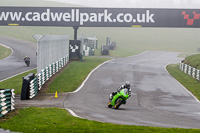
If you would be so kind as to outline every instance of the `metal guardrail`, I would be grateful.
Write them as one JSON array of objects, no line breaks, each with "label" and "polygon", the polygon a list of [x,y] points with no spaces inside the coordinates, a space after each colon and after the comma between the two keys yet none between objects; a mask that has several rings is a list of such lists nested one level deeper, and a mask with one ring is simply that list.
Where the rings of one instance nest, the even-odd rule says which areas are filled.
[{"label": "metal guardrail", "polygon": [[45,82],[49,80],[50,76],[51,77],[63,67],[69,62],[69,57],[67,56],[68,57],[64,57],[59,60],[56,62],[50,65],[44,69],[42,69],[40,73],[32,80],[30,82],[29,89],[30,87],[29,94],[31,95],[27,96],[30,98],[28,99],[31,99],[36,96],[39,90],[41,90],[41,89]]},{"label": "metal guardrail", "polygon": [[44,36],[40,36],[40,37],[37,41],[37,74],[41,73],[40,72],[51,64],[55,63],[56,62],[62,58],[68,56],[69,56],[69,36],[63,35],[42,35]]},{"label": "metal guardrail", "polygon": [[189,75],[198,80],[200,80],[200,70],[186,64],[181,62],[180,65],[179,69],[185,73]]},{"label": "metal guardrail", "polygon": [[14,106],[14,100],[15,96],[14,89],[0,89],[0,117],[4,116],[6,114],[10,111],[15,109]]}]

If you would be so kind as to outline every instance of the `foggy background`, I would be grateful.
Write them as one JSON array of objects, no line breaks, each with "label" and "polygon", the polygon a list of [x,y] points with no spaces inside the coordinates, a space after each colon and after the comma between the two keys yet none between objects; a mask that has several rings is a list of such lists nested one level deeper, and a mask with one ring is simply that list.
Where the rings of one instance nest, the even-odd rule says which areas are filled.
[{"label": "foggy background", "polygon": [[47,1],[51,1],[67,3],[71,4],[80,5],[91,7],[108,7],[129,8],[186,8],[199,9],[200,7],[200,0],[45,0]]}]

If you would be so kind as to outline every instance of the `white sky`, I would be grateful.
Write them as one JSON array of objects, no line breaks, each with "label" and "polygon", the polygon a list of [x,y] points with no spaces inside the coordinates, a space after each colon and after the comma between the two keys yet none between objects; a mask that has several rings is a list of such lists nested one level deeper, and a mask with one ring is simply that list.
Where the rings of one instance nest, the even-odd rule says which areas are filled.
[{"label": "white sky", "polygon": [[90,7],[111,7],[126,8],[124,7],[131,8],[191,8],[200,9],[200,0],[46,0],[49,1],[62,2],[71,4],[82,5]]}]

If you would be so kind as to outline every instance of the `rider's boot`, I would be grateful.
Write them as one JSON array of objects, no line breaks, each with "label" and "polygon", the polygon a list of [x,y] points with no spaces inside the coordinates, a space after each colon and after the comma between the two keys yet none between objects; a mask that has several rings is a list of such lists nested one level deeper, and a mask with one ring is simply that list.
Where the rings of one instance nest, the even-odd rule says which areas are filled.
[{"label": "rider's boot", "polygon": [[109,99],[112,100],[113,96],[111,93]]}]

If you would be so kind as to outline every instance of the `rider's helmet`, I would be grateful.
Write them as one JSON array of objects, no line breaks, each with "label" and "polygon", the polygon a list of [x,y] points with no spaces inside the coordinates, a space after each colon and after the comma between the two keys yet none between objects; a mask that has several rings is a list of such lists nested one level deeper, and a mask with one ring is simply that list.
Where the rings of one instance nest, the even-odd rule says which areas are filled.
[{"label": "rider's helmet", "polygon": [[130,89],[130,85],[129,81],[126,81],[125,84],[125,88]]}]

